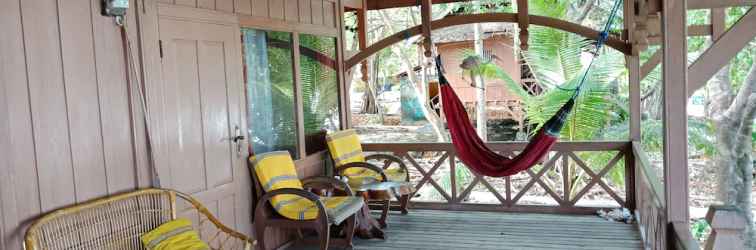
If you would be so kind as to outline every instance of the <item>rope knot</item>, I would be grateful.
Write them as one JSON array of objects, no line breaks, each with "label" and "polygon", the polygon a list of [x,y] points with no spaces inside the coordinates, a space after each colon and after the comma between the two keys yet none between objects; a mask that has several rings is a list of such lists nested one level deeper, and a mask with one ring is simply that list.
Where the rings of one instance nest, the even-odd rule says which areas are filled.
[{"label": "rope knot", "polygon": [[609,35],[607,31],[603,31],[599,33],[599,41],[603,43],[603,42],[608,40],[608,37]]}]

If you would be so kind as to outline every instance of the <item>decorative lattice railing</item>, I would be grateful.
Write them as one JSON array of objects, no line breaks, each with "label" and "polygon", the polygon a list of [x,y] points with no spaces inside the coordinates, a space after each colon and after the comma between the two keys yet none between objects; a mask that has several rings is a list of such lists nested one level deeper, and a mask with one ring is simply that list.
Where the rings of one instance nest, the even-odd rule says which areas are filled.
[{"label": "decorative lattice railing", "polygon": [[[411,180],[417,191],[412,198],[412,207],[419,208],[457,210],[566,213],[593,213],[599,209],[623,207],[635,210],[635,178],[636,172],[631,143],[626,141],[607,141],[603,142],[559,142],[539,165],[513,176],[497,178],[481,176],[469,171],[465,165],[456,158],[453,145],[449,143],[372,143],[363,145],[365,151],[389,153],[403,159],[410,170]],[[526,143],[490,143],[489,147],[502,154],[513,155],[524,148]]]}]

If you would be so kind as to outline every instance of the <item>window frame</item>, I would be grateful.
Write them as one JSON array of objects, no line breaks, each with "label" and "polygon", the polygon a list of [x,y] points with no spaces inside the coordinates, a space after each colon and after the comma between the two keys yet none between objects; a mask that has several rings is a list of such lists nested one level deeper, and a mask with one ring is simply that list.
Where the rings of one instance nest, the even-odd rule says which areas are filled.
[{"label": "window frame", "polygon": [[[318,155],[318,152],[308,155],[306,151],[306,136],[304,124],[304,107],[302,89],[301,67],[300,34],[329,37],[335,39],[336,74],[338,98],[339,118],[339,131],[349,127],[349,113],[346,109],[348,100],[346,93],[348,86],[346,86],[344,74],[344,65],[343,34],[340,30],[341,25],[338,25],[338,29],[319,29],[304,31],[312,27],[304,27],[300,25],[284,26],[268,25],[257,23],[241,22],[240,29],[256,29],[265,31],[286,32],[291,33],[292,53],[292,69],[294,84],[294,97],[296,132],[296,146],[298,154],[297,160],[301,159],[305,159],[312,155]],[[251,143],[249,149],[251,154],[254,154]],[[240,42],[244,43],[243,38]],[[245,85],[248,84],[245,79]],[[245,74],[247,69],[244,68]],[[250,97],[245,94],[246,98]],[[243,111],[248,113],[248,110]]]}]

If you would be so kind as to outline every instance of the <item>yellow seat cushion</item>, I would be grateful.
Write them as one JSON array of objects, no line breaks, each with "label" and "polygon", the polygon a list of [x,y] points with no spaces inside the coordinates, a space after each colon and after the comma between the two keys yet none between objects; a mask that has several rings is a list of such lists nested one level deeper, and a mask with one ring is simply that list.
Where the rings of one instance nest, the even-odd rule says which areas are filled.
[{"label": "yellow seat cushion", "polygon": [[[278,189],[285,188],[303,189],[302,184],[297,175],[295,166],[290,154],[286,151],[277,151],[257,155],[250,158],[256,174],[264,190],[268,192]],[[271,206],[281,215],[289,219],[298,220],[310,220],[318,217],[318,209],[315,203],[303,197],[295,195],[284,194],[275,196],[271,200]],[[326,212],[331,223],[339,223],[348,216],[343,216],[344,212],[354,214],[362,205],[362,199],[358,197],[320,197],[320,199],[326,207]]]},{"label": "yellow seat cushion", "polygon": [[142,235],[140,239],[146,249],[151,250],[204,250],[209,249],[208,245],[201,240],[197,232],[193,229],[191,220],[186,219],[176,219],[163,224],[153,230]]},{"label": "yellow seat cushion", "polygon": [[[320,197],[320,200],[326,208],[326,213],[330,223],[338,224],[345,219],[359,210],[363,204],[363,200],[361,197],[345,196],[340,196],[338,197]],[[287,218],[299,220],[309,220],[317,218],[319,212],[317,206],[313,202],[301,197],[295,197],[281,202],[274,208],[278,213]]]},{"label": "yellow seat cushion", "polygon": [[[379,174],[373,171],[368,170],[357,174],[344,174],[348,179],[348,184],[352,187],[358,187],[368,183],[379,181],[381,178]],[[394,167],[394,168],[385,169],[384,173],[388,179],[388,181],[397,182],[405,182],[407,174],[403,169]]]}]

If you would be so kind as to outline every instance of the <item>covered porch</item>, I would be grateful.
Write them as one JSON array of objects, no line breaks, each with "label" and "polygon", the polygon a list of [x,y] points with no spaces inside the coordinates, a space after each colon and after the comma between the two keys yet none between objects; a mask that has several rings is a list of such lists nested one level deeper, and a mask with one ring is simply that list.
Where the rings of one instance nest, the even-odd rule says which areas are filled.
[{"label": "covered porch", "polygon": [[[536,26],[559,30],[592,41],[606,34],[606,49],[620,54],[626,69],[627,124],[620,139],[597,141],[563,141],[556,143],[537,165],[516,175],[492,178],[469,171],[451,142],[366,142],[361,145],[365,152],[391,154],[407,165],[410,185],[417,191],[410,196],[410,214],[390,213],[386,240],[355,240],[355,249],[701,249],[690,230],[687,104],[690,96],[756,37],[756,3],[752,0],[627,0],[622,3],[623,23],[608,33],[565,20],[530,13],[527,0],[501,1],[517,5],[517,11],[452,15],[433,19],[433,7],[462,0],[197,0],[129,0],[131,8],[117,19],[102,15],[100,1],[59,2],[38,0],[2,1],[0,28],[10,34],[0,37],[0,167],[0,249],[24,249],[24,233],[41,215],[87,201],[153,186],[191,194],[208,207],[207,211],[242,235],[254,235],[255,209],[263,192],[253,176],[250,157],[275,151],[291,154],[297,173],[286,176],[301,179],[321,176],[334,177],[334,163],[322,135],[354,128],[351,109],[351,76],[359,71],[368,78],[366,60],[388,47],[419,36],[420,57],[427,59],[433,55],[432,31],[446,27],[487,22],[516,23],[520,50],[528,50],[528,28]],[[661,64],[661,158],[653,163],[642,145],[641,81]],[[403,7],[418,8],[419,24],[367,42],[367,11]],[[317,249],[313,245],[299,245],[296,229],[270,229],[264,238],[270,244],[256,249]],[[693,36],[710,36],[711,47],[688,66],[687,39]],[[497,153],[510,156],[523,152],[527,141],[486,143]],[[346,13],[355,14],[356,52],[346,52]],[[708,10],[708,24],[686,24],[687,10]],[[738,21],[727,25],[723,8],[750,6]],[[609,221],[596,215],[599,211],[629,211],[627,222]],[[741,232],[720,224],[711,229],[720,235],[736,237]],[[659,48],[642,63],[641,54],[652,45]]]}]

